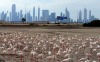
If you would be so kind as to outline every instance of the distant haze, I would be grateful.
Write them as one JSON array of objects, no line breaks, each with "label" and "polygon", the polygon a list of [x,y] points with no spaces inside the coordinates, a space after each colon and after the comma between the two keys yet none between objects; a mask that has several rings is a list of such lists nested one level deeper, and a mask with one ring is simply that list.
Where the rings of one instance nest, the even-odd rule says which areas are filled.
[{"label": "distant haze", "polygon": [[100,18],[100,13],[99,15],[100,11],[100,0],[4,0],[0,1],[0,13],[3,11],[11,11],[11,8],[12,4],[16,4],[17,8],[17,11],[22,10],[20,9],[25,10],[25,6],[26,4],[27,11],[32,11],[32,10],[35,5],[36,9],[39,7],[42,9],[40,10],[45,9],[49,9],[51,13],[52,12],[56,12],[58,16],[59,14],[60,16],[60,12],[66,13],[65,12],[65,8],[67,7],[70,13],[72,19],[76,20],[77,18],[77,16],[80,10],[82,10],[83,13],[83,9],[86,8],[87,8],[88,11],[91,10],[93,15],[98,18]]}]

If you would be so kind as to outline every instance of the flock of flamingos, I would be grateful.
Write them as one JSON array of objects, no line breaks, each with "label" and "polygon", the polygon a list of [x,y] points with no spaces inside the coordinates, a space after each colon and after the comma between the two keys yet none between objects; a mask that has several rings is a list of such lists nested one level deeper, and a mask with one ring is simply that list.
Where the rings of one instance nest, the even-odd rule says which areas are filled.
[{"label": "flock of flamingos", "polygon": [[22,32],[15,32],[11,33],[7,32],[0,32],[0,59],[4,60],[6,62],[100,62],[100,37],[98,36],[90,36],[90,37],[84,34],[74,34],[66,33],[65,35],[63,34],[54,34],[48,33],[50,34],[46,33],[34,33],[31,35],[26,34],[28,33]]}]

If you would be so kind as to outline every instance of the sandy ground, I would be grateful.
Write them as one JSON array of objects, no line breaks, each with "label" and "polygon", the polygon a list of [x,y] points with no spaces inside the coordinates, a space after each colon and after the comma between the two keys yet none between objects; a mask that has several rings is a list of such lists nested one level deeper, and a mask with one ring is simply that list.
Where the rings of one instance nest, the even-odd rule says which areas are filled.
[{"label": "sandy ground", "polygon": [[[17,33],[19,37],[20,33],[19,35],[20,31],[23,36],[27,36],[28,37],[29,35],[29,39],[34,36],[34,40],[38,34],[39,40],[37,41],[46,40],[44,41],[49,41],[51,39],[51,41],[55,41],[54,44],[58,44],[56,45],[60,46],[59,44],[61,43],[59,42],[64,40],[65,43],[67,42],[68,44],[69,46],[66,46],[67,45],[67,44],[65,44],[65,46],[64,45],[65,48],[62,50],[60,51],[63,52],[66,51],[67,48],[72,49],[74,49],[75,46],[75,50],[71,50],[71,52],[66,52],[66,54],[65,55],[68,54],[71,56],[69,57],[70,56],[66,57],[64,56],[64,53],[60,53],[62,54],[59,56],[58,56],[52,51],[51,50],[51,55],[45,54],[44,55],[42,59],[40,60],[35,61],[31,61],[31,59],[29,57],[31,57],[29,53],[28,53],[25,55],[29,54],[29,56],[27,57],[28,56],[24,56],[24,60],[21,59],[23,58],[16,58],[14,55],[13,57],[8,55],[3,55],[7,53],[5,52],[6,53],[2,53],[3,51],[1,49],[0,47],[0,51],[1,54],[0,57],[2,59],[6,61],[6,62],[81,62],[82,59],[83,61],[84,62],[92,62],[94,61],[99,62],[100,58],[100,56],[98,59],[98,56],[95,56],[100,52],[100,47],[99,48],[99,49],[96,49],[97,48],[95,46],[97,45],[99,45],[100,46],[100,33],[100,29],[98,28],[91,28],[87,29],[89,28],[83,29],[62,29],[58,28],[60,29],[55,28],[57,29],[52,28],[54,29],[44,28],[31,28],[33,27],[29,28],[16,28],[12,27],[14,28],[9,27],[5,28],[1,27],[3,28],[0,28],[0,42],[1,42],[0,46],[1,47],[3,43],[5,43],[3,44],[7,43],[8,44],[8,40],[6,40],[7,42],[5,42],[6,43],[2,42],[4,41],[4,38],[2,36],[4,35],[5,36],[5,32],[7,36],[6,37],[8,39],[11,39],[9,41],[15,37],[13,37],[11,38],[9,34],[12,34],[13,36],[13,33],[16,33],[17,36]],[[97,44],[95,44],[94,46],[92,45],[94,50],[95,49],[97,50],[96,51],[97,52],[93,52],[92,50],[92,54],[90,48],[91,44],[91,42],[93,43],[97,41],[98,41]],[[48,57],[53,55],[54,55],[55,55],[57,59],[54,58],[53,60],[51,57],[51,61],[49,61]],[[83,49],[81,50],[80,48],[85,47],[81,46],[84,44],[86,45],[85,49],[83,51]],[[86,57],[86,53],[89,54],[91,54],[91,57],[89,58],[90,57]],[[36,53],[39,55],[40,54],[36,49]],[[66,60],[66,59],[70,58],[71,58],[69,61]],[[38,51],[42,51],[41,55],[42,53],[43,55],[43,52],[41,49]],[[52,40],[55,36],[56,39],[54,40]],[[60,49],[59,50],[62,48],[63,48],[62,46],[58,48]],[[25,42],[27,42],[29,41],[25,39]],[[46,43],[42,45],[46,45],[49,43]],[[77,44],[78,46],[76,47],[75,45]],[[77,55],[74,54],[77,52]],[[31,52],[32,48],[31,50],[28,52]],[[61,36],[61,39],[60,38],[59,36]],[[40,45],[35,46],[37,47]],[[48,50],[49,49],[45,50],[48,51]],[[58,52],[58,51],[56,52],[57,54]],[[59,61],[56,60],[59,59]],[[48,47],[47,45],[46,48]],[[16,41],[15,43],[17,43]],[[89,45],[88,43],[89,41]],[[52,45],[51,47],[53,47]],[[11,50],[10,52],[12,52]],[[9,54],[8,52],[7,54]],[[65,59],[66,61],[64,61]],[[88,40],[89,39],[91,40]],[[5,51],[5,48],[4,49]],[[46,58],[48,59],[45,59]],[[84,58],[86,59],[83,59]],[[72,59],[72,61],[71,60]]]}]

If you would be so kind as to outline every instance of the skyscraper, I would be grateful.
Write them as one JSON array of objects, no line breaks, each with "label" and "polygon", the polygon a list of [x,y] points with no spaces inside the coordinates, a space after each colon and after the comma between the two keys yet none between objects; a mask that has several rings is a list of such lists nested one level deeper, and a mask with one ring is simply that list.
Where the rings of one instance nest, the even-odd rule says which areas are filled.
[{"label": "skyscraper", "polygon": [[16,5],[14,4],[12,4],[12,21],[16,21]]},{"label": "skyscraper", "polygon": [[55,13],[51,13],[50,18],[51,22],[55,22],[56,20],[56,13],[54,12]]},{"label": "skyscraper", "polygon": [[65,10],[65,16],[68,18],[70,18],[70,14],[67,8]]},{"label": "skyscraper", "polygon": [[33,21],[37,20],[35,18],[35,6],[33,9]]},{"label": "skyscraper", "polygon": [[66,6],[65,13],[65,17],[67,17],[67,21],[65,21],[69,23],[70,21],[70,14]]},{"label": "skyscraper", "polygon": [[20,19],[20,13],[18,11],[16,19],[18,20],[16,21],[20,21],[19,17]]},{"label": "skyscraper", "polygon": [[4,10],[1,14],[1,20],[4,20],[5,16]]},{"label": "skyscraper", "polygon": [[48,21],[49,17],[49,10],[42,10],[42,21]]},{"label": "skyscraper", "polygon": [[88,9],[84,8],[84,23],[88,22],[87,21],[87,10]]},{"label": "skyscraper", "polygon": [[10,11],[10,21],[12,21],[12,15]]},{"label": "skyscraper", "polygon": [[91,16],[91,9],[89,12],[89,22],[92,21],[91,18],[92,14]]},{"label": "skyscraper", "polygon": [[82,19],[82,11],[80,10],[78,19],[78,23],[82,23],[83,22]]},{"label": "skyscraper", "polygon": [[38,21],[40,21],[40,6],[38,9]]},{"label": "skyscraper", "polygon": [[6,20],[7,21],[9,21],[9,17],[7,15]]},{"label": "skyscraper", "polygon": [[20,11],[19,20],[21,21],[23,17],[23,14],[21,9]]},{"label": "skyscraper", "polygon": [[30,10],[26,15],[27,22],[32,22],[31,17]]},{"label": "skyscraper", "polygon": [[62,11],[60,14],[61,18],[63,15]]}]

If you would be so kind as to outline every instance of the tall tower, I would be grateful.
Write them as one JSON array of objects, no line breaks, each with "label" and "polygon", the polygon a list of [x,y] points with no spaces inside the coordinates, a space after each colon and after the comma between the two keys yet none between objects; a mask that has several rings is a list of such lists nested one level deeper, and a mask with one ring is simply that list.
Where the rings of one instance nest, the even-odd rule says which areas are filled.
[{"label": "tall tower", "polygon": [[10,21],[12,21],[12,15],[10,11]]},{"label": "tall tower", "polygon": [[21,11],[20,9],[19,20],[21,21],[23,17],[22,9]]},{"label": "tall tower", "polygon": [[66,6],[65,13],[65,17],[67,17],[67,21],[69,24],[70,20],[70,14]]},{"label": "tall tower", "polygon": [[4,10],[1,14],[1,20],[4,20],[5,12],[4,14]]},{"label": "tall tower", "polygon": [[31,18],[30,12],[31,11],[29,11],[26,16],[27,18],[27,22],[32,22],[30,16]]},{"label": "tall tower", "polygon": [[82,11],[80,9],[79,16],[79,22],[83,22],[82,19]]},{"label": "tall tower", "polygon": [[65,16],[68,18],[70,18],[70,14],[66,6],[65,12]]},{"label": "tall tower", "polygon": [[40,21],[40,6],[38,9],[38,21]]},{"label": "tall tower", "polygon": [[91,20],[91,9],[89,12],[89,23]]},{"label": "tall tower", "polygon": [[87,22],[87,10],[88,9],[84,8],[84,23]]},{"label": "tall tower", "polygon": [[60,14],[61,18],[63,15],[62,11]]},{"label": "tall tower", "polygon": [[16,5],[14,4],[12,4],[12,21],[16,21]]},{"label": "tall tower", "polygon": [[33,9],[33,21],[35,21],[35,6]]}]

